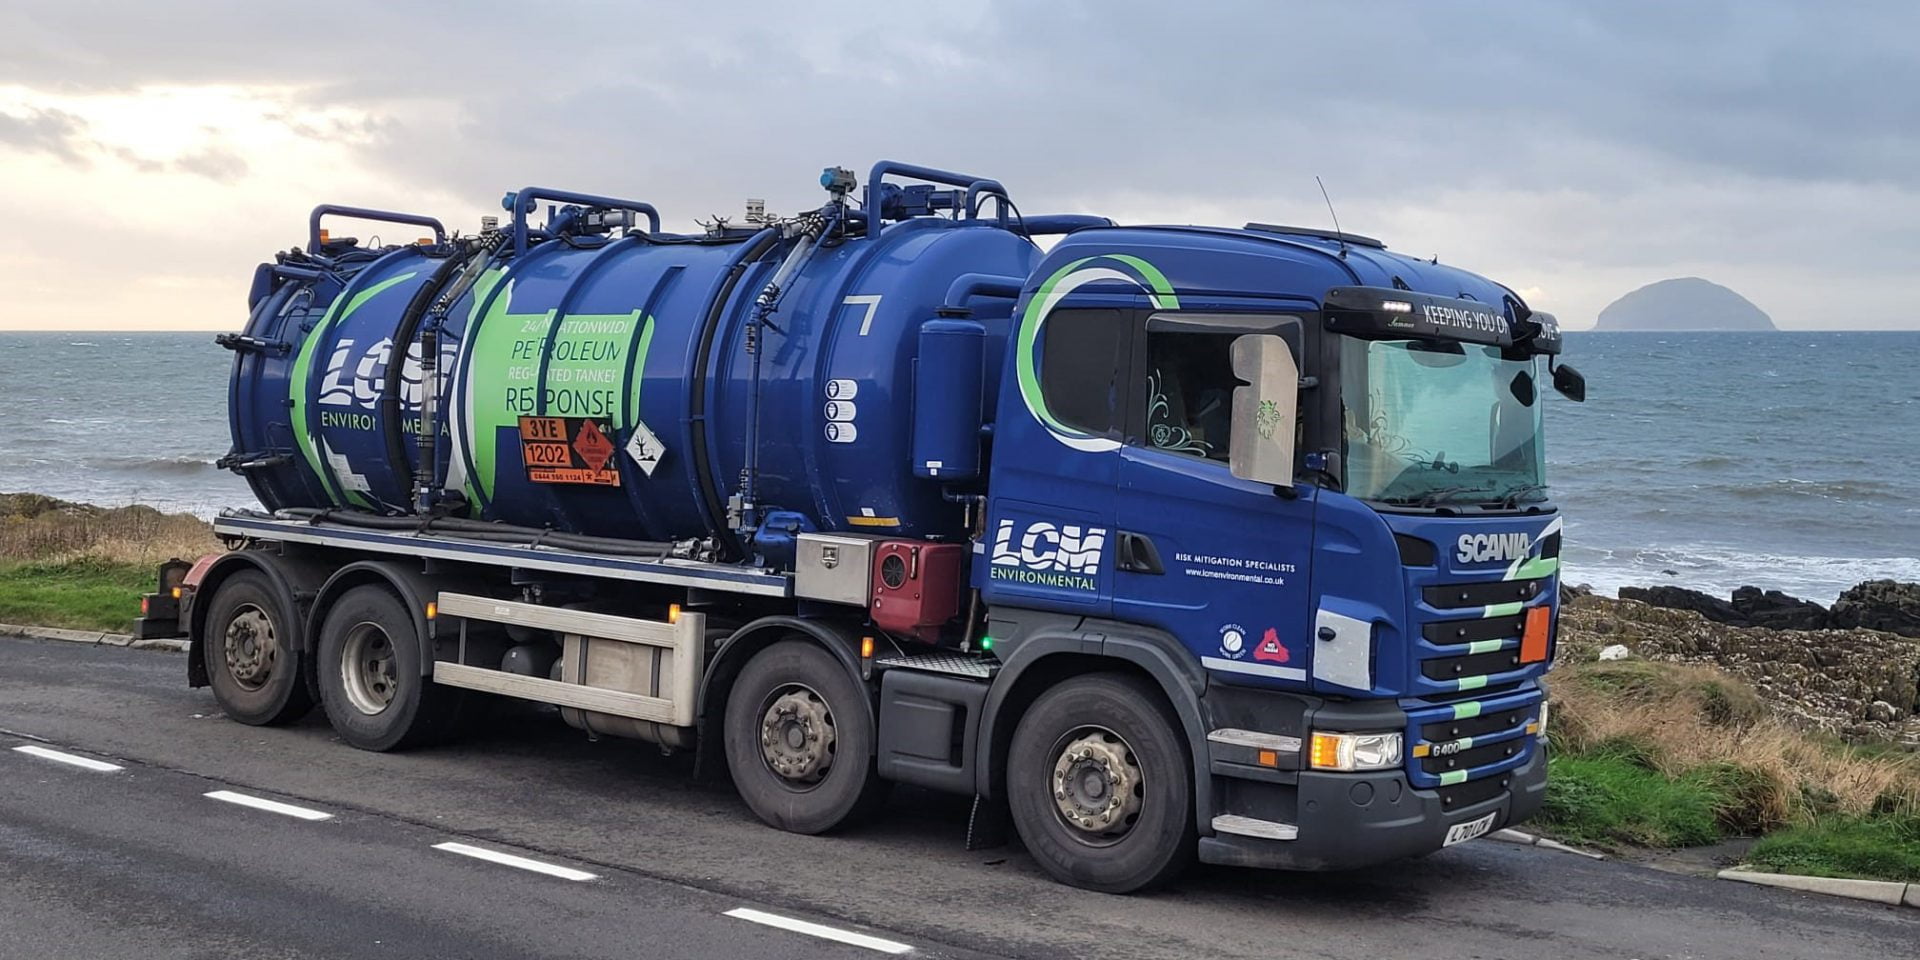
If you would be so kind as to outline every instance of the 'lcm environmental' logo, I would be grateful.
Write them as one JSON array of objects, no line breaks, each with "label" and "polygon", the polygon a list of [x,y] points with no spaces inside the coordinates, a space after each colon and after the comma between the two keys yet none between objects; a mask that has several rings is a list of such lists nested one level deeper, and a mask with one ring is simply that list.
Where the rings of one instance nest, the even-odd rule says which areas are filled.
[{"label": "'lcm environmental' logo", "polygon": [[997,524],[990,565],[990,579],[1089,591],[1094,590],[1107,534],[1105,529],[1038,521],[1017,524],[1015,520],[1003,519]]}]

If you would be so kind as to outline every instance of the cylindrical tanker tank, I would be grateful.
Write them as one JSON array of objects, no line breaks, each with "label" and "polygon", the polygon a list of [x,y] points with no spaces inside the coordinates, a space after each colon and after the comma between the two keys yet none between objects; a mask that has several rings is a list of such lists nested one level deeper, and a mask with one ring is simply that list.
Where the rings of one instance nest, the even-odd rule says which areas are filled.
[{"label": "cylindrical tanker tank", "polygon": [[[418,463],[407,459],[403,470],[391,467],[384,442],[377,467],[361,450],[371,438],[381,438],[389,427],[408,434],[416,427],[421,385],[417,338],[408,338],[400,365],[391,364],[395,331],[408,303],[448,265],[456,253],[430,218],[350,208],[317,208],[309,245],[260,266],[247,325],[240,337],[222,339],[237,350],[228,399],[234,448],[227,461],[247,477],[257,497],[268,507],[347,506],[390,512],[405,506],[407,480]],[[337,211],[372,219],[434,224],[437,241],[375,249],[327,239],[319,226],[321,213]],[[358,470],[346,458],[357,452]],[[411,457],[412,443],[401,454]]]},{"label": "cylindrical tanker tank", "polygon": [[[234,379],[235,449],[281,459],[246,471],[267,507],[356,507],[395,514],[410,511],[409,482],[418,469],[419,334],[430,325],[437,341],[439,414],[432,485],[477,518],[600,536],[655,540],[714,536],[740,556],[753,552],[734,529],[750,465],[756,510],[796,512],[815,527],[920,537],[959,532],[960,510],[943,497],[943,480],[913,474],[914,369],[923,324],[934,320],[954,279],[970,273],[1023,277],[1041,257],[1034,244],[1002,219],[910,215],[871,230],[843,204],[759,231],[687,237],[633,231],[621,236],[525,230],[528,190],[511,200],[519,243],[427,243],[378,251],[323,249],[297,263],[268,266],[288,274],[257,302],[247,333],[287,347],[243,356]],[[1009,301],[974,314],[989,356],[1004,348]],[[791,275],[771,299],[767,284],[790,258]],[[593,219],[563,210],[548,223],[586,224]],[[757,405],[757,457],[746,448]],[[870,209],[882,200],[876,182],[868,187]],[[983,181],[944,175],[957,188]]]}]

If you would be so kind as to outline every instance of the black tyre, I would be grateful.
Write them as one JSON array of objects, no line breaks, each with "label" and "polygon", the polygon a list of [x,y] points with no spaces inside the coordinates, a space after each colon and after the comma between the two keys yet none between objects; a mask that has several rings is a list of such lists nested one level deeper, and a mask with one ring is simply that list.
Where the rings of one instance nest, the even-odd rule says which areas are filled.
[{"label": "black tyre", "polygon": [[399,598],[382,586],[368,585],[351,588],[334,603],[321,626],[316,667],[325,711],[335,731],[349,744],[365,750],[385,751],[417,746],[443,738],[454,730],[461,703],[460,691],[435,684],[422,675],[421,646],[414,619]]},{"label": "black tyre", "polygon": [[287,724],[302,718],[315,703],[300,674],[300,656],[291,648],[296,630],[293,612],[284,607],[267,576],[256,570],[241,570],[222,581],[212,595],[201,649],[211,689],[224,714],[237,721],[255,726]]},{"label": "black tyre", "polygon": [[725,751],[732,778],[747,805],[767,824],[792,832],[812,835],[833,830],[875,812],[886,787],[875,771],[875,735],[869,714],[866,691],[829,652],[806,640],[785,640],[760,651],[745,666],[729,693],[724,722]]},{"label": "black tyre", "polygon": [[1196,847],[1191,759],[1177,722],[1160,691],[1145,681],[1121,674],[1095,674],[1068,680],[1042,694],[1019,721],[1011,745],[1007,774],[1008,798],[1014,824],[1029,853],[1047,872],[1065,883],[1102,892],[1126,893],[1148,888],[1176,877],[1190,863]]}]

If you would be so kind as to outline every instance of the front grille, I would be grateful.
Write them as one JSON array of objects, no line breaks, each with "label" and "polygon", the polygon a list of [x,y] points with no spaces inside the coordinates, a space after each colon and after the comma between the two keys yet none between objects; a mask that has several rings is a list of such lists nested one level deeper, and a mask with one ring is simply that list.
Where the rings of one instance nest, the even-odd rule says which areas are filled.
[{"label": "front grille", "polygon": [[1485,698],[1512,691],[1520,687],[1522,680],[1513,680],[1474,689],[1466,692],[1451,692],[1424,696],[1418,699],[1431,703],[1446,703],[1466,698]]},{"label": "front grille", "polygon": [[1537,715],[1545,692],[1533,682],[1546,666],[1519,662],[1527,610],[1554,602],[1556,575],[1514,581],[1482,578],[1448,584],[1439,572],[1403,567],[1412,599],[1406,698],[1407,778],[1417,790],[1437,790],[1453,810],[1496,798],[1507,790],[1513,771],[1526,764],[1538,745],[1537,738],[1524,732],[1527,723]]},{"label": "front grille", "polygon": [[1409,704],[1405,733],[1408,757],[1406,768],[1411,783],[1418,789],[1449,788],[1488,780],[1497,782],[1509,778],[1512,769],[1524,764],[1539,740],[1525,731],[1526,724],[1539,713],[1544,690],[1515,683],[1513,689],[1503,691],[1477,690],[1470,697],[1455,696],[1449,703]]},{"label": "front grille", "polygon": [[1519,650],[1515,648],[1471,655],[1430,659],[1421,662],[1422,675],[1434,680],[1452,680],[1501,673],[1517,669],[1520,665]]},{"label": "front grille", "polygon": [[1425,602],[1432,607],[1443,609],[1487,606],[1532,600],[1545,589],[1549,581],[1545,579],[1530,579],[1515,581],[1495,581],[1427,586],[1421,591]]},{"label": "front grille", "polygon": [[1422,635],[1431,643],[1442,645],[1466,643],[1481,640],[1519,638],[1524,628],[1524,614],[1498,617],[1436,621],[1425,624],[1422,629]]},{"label": "front grille", "polygon": [[1420,729],[1421,738],[1431,741],[1444,742],[1469,737],[1479,737],[1507,731],[1519,726],[1527,720],[1531,714],[1530,708],[1518,707],[1472,718],[1424,724]]},{"label": "front grille", "polygon": [[1482,746],[1476,746],[1449,756],[1429,756],[1421,760],[1422,770],[1435,775],[1456,770],[1467,770],[1496,763],[1518,755],[1526,747],[1525,738],[1521,737]]},{"label": "front grille", "polygon": [[1448,787],[1439,788],[1438,793],[1444,809],[1457,809],[1474,805],[1498,796],[1506,791],[1511,778],[1505,775],[1487,777]]}]

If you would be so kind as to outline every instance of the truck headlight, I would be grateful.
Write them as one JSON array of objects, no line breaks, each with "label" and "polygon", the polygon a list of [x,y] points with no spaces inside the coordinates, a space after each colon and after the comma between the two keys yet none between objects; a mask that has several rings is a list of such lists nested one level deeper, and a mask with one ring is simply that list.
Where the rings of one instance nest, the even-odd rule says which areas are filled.
[{"label": "truck headlight", "polygon": [[1549,705],[1547,701],[1543,700],[1540,705],[1538,717],[1528,728],[1528,732],[1535,734],[1540,739],[1545,740],[1547,736],[1547,727],[1549,715]]},{"label": "truck headlight", "polygon": [[1341,771],[1357,771],[1391,769],[1399,767],[1402,761],[1402,736],[1399,732],[1385,733],[1329,733],[1315,731],[1312,736],[1310,766],[1315,769]]}]

